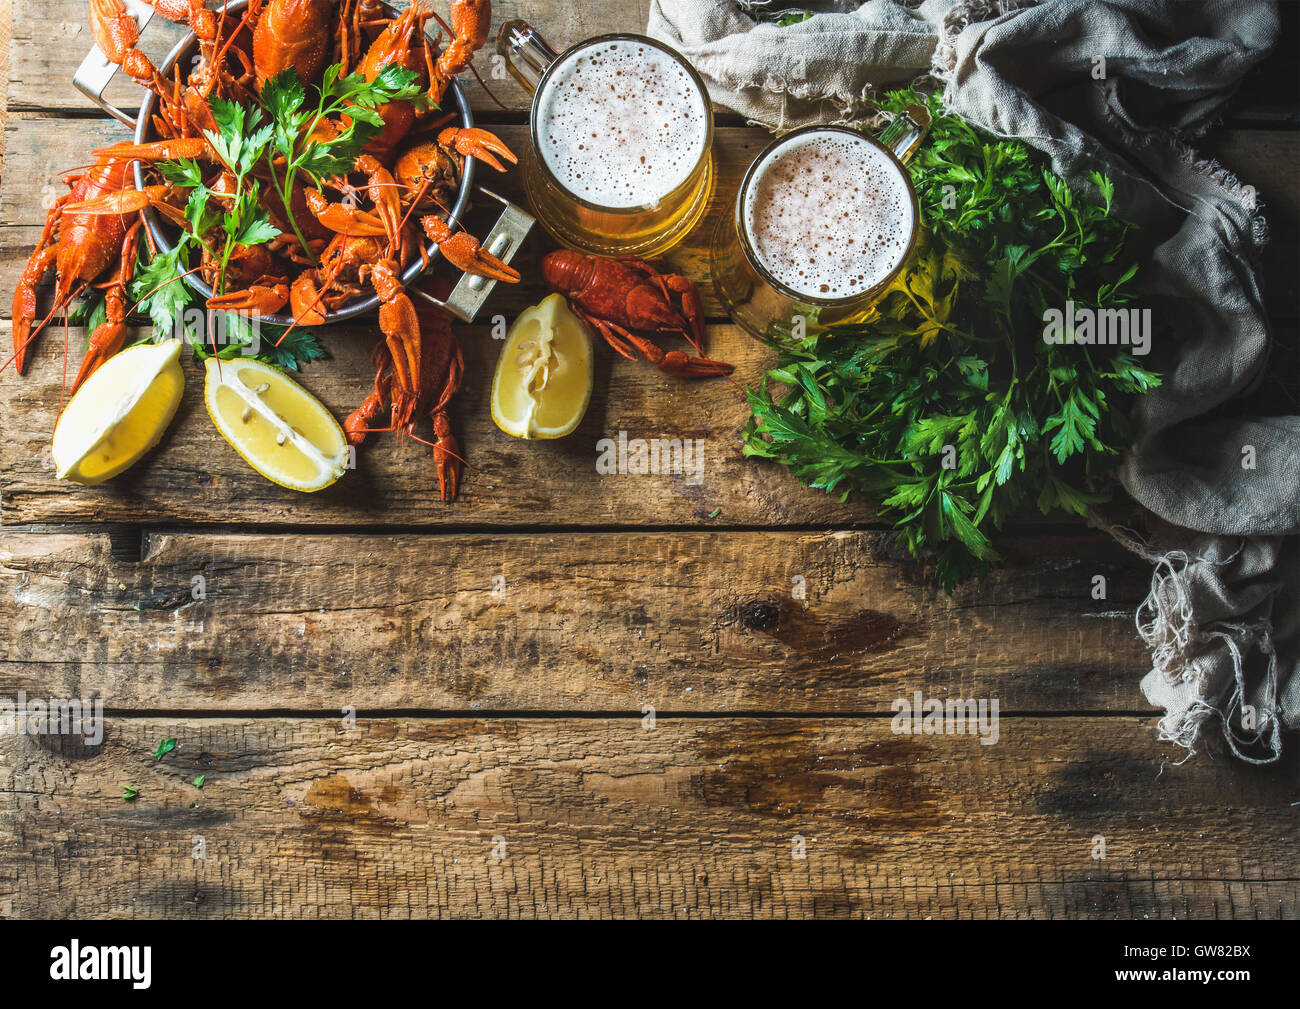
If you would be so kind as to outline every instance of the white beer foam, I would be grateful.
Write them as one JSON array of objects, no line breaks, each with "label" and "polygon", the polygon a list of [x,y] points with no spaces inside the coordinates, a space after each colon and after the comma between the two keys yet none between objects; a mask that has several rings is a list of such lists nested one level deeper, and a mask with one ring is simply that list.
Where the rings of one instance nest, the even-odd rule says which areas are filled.
[{"label": "white beer foam", "polygon": [[772,278],[803,296],[822,299],[841,299],[866,292],[884,280],[903,258],[915,226],[912,202],[903,173],[891,157],[866,138],[830,131],[798,135],[774,149],[755,171],[745,195],[744,221],[756,256]]},{"label": "white beer foam", "polygon": [[537,122],[541,155],[553,175],[570,193],[598,206],[620,209],[652,207],[686,181],[700,160],[707,139],[708,109],[692,77],[675,59],[657,48],[633,41],[616,39],[579,50],[552,71],[538,99]]}]

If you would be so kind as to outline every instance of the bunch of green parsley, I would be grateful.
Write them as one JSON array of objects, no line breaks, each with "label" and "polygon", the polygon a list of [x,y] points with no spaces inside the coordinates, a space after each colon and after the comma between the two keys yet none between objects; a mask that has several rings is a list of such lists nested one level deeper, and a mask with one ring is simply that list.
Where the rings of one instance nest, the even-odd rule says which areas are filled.
[{"label": "bunch of green parsley", "polygon": [[1117,457],[1132,439],[1125,415],[1132,398],[1158,385],[1159,379],[1120,347],[1044,343],[1044,311],[1072,301],[1078,306],[1115,309],[1131,302],[1137,265],[1123,265],[1123,247],[1132,226],[1111,216],[1112,183],[1094,172],[1092,194],[1075,191],[1039,164],[1023,143],[990,137],[944,110],[939,100],[907,90],[887,95],[881,108],[895,113],[914,101],[928,105],[933,120],[930,134],[908,166],[922,210],[923,227],[914,258],[863,325],[815,329],[799,340],[787,332],[769,334],[780,359],[748,397],[753,415],[744,434],[744,454],[782,462],[807,484],[842,496],[861,495],[894,524],[913,556],[935,559],[935,576],[948,592],[968,577],[981,577],[1000,559],[989,536],[1031,502],[1045,515],[1056,508],[1080,516],[1105,499]]}]

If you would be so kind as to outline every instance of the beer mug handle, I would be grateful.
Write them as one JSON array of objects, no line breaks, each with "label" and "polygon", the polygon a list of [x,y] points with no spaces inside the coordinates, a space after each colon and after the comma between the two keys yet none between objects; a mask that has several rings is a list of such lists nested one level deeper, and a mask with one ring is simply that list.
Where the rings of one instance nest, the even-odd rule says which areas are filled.
[{"label": "beer mug handle", "polygon": [[928,110],[920,104],[911,104],[898,114],[879,136],[880,142],[890,149],[902,164],[906,164],[919,147],[931,124],[931,117]]},{"label": "beer mug handle", "polygon": [[497,52],[505,61],[507,70],[519,81],[530,94],[534,94],[541,79],[549,65],[560,55],[550,47],[533,26],[523,19],[512,19],[503,23],[498,31]]}]

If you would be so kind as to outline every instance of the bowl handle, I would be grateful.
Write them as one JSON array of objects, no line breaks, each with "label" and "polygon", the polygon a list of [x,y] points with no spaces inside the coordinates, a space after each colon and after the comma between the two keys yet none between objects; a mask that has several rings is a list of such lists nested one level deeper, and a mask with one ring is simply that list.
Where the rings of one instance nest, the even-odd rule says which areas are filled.
[{"label": "bowl handle", "polygon": [[[535,222],[532,216],[500,195],[480,186],[479,191],[501,203],[504,208],[493,227],[481,244],[482,248],[508,264],[512,261]],[[464,273],[445,302],[417,287],[412,287],[421,297],[447,311],[465,323],[472,323],[475,316],[497,283],[494,279]]]},{"label": "bowl handle", "polygon": [[[103,110],[132,129],[136,127],[136,117],[126,113],[104,100],[102,94],[118,69],[118,65],[109,61],[97,45],[93,45],[91,50],[82,62],[73,78],[74,85]],[[127,13],[133,16],[141,33],[154,14],[154,8],[140,0],[124,0]]]}]

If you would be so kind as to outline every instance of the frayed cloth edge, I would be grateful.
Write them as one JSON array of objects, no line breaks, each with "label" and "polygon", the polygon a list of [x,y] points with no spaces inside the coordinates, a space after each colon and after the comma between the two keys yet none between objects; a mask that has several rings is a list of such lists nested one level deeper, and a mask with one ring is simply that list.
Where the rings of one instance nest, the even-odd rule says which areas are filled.
[{"label": "frayed cloth edge", "polygon": [[1115,110],[1113,104],[1114,90],[1112,85],[1107,91],[1103,112],[1108,124],[1124,142],[1134,148],[1149,148],[1158,142],[1179,161],[1227,195],[1246,211],[1252,240],[1256,253],[1268,243],[1269,229],[1256,188],[1241,182],[1237,175],[1214,158],[1203,155],[1177,134],[1170,131],[1154,128],[1143,131],[1134,130]]},{"label": "frayed cloth edge", "polygon": [[[1280,759],[1283,747],[1281,714],[1278,702],[1278,663],[1271,622],[1265,619],[1248,623],[1223,621],[1197,625],[1190,603],[1187,574],[1192,564],[1226,565],[1235,560],[1242,548],[1221,560],[1190,556],[1183,550],[1156,551],[1133,531],[1094,517],[1092,523],[1110,534],[1120,545],[1154,565],[1149,592],[1134,613],[1136,631],[1148,649],[1154,672],[1169,684],[1182,684],[1195,679],[1194,659],[1216,641],[1226,647],[1233,666],[1233,687],[1222,705],[1198,696],[1181,712],[1168,711],[1158,722],[1158,739],[1183,747],[1187,751],[1180,764],[1193,757],[1205,723],[1217,716],[1227,745],[1234,755],[1245,762],[1258,765],[1272,764]],[[1245,656],[1253,647],[1267,658],[1262,709],[1256,714],[1258,728],[1251,735],[1233,725],[1234,715],[1239,722],[1246,701]],[[1242,748],[1266,746],[1269,756],[1253,757]]]}]

